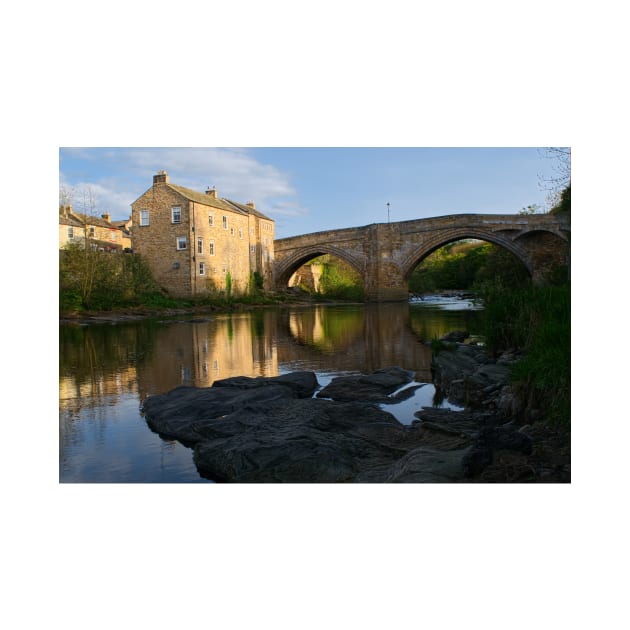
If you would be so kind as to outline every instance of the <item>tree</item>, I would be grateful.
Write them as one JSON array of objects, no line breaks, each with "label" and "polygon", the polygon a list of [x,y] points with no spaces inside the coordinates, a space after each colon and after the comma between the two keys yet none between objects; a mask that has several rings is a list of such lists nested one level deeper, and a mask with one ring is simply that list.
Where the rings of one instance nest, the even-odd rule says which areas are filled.
[{"label": "tree", "polygon": [[522,208],[519,212],[519,214],[523,215],[527,215],[536,214],[542,211],[542,208],[537,204],[531,204],[526,207]]},{"label": "tree", "polygon": [[[91,296],[98,271],[99,259],[96,244],[91,242],[88,227],[88,217],[96,217],[96,199],[91,188],[87,187],[78,191],[79,214],[73,215],[83,223],[83,246],[67,247],[68,252],[66,258],[73,263],[67,265],[73,269],[73,276],[79,285],[79,291],[83,305],[89,306]],[[75,189],[69,190],[62,187],[60,191],[60,205],[70,205],[75,196]]]},{"label": "tree", "polygon": [[561,201],[561,195],[566,189],[570,189],[571,179],[571,147],[546,147],[544,157],[553,161],[552,168],[554,174],[549,177],[540,177],[540,185],[542,189],[547,191],[547,202],[550,208],[558,206]]}]

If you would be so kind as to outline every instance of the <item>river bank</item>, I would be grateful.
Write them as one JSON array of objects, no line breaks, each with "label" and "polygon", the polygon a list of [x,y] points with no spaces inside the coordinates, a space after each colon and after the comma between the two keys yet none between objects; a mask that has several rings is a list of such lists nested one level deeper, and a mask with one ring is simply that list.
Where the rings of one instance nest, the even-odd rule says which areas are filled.
[{"label": "river bank", "polygon": [[73,324],[82,325],[125,322],[156,318],[168,318],[180,316],[194,316],[235,312],[246,312],[252,310],[279,307],[307,307],[319,304],[356,304],[352,302],[342,302],[313,297],[307,294],[290,290],[285,293],[271,295],[260,301],[253,299],[245,301],[227,301],[218,303],[190,305],[178,307],[152,306],[133,306],[103,311],[85,311],[59,312],[59,324]]}]

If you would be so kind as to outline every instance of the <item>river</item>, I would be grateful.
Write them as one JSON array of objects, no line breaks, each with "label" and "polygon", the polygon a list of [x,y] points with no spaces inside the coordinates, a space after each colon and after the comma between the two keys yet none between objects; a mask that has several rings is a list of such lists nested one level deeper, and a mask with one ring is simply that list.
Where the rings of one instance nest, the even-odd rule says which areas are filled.
[{"label": "river", "polygon": [[237,376],[273,376],[299,370],[314,371],[322,387],[337,375],[366,373],[394,364],[414,372],[416,382],[425,384],[405,403],[386,407],[402,424],[411,423],[415,411],[434,403],[430,369],[431,353],[424,341],[439,337],[452,330],[468,330],[472,335],[480,332],[480,310],[466,300],[438,297],[406,304],[326,305],[258,309],[241,313],[145,320],[129,323],[89,325],[61,324],[59,338],[59,482],[92,483],[209,483],[197,473],[191,450],[175,441],[162,439],[148,428],[140,410],[146,396],[163,393],[181,385],[208,387],[216,380]]}]

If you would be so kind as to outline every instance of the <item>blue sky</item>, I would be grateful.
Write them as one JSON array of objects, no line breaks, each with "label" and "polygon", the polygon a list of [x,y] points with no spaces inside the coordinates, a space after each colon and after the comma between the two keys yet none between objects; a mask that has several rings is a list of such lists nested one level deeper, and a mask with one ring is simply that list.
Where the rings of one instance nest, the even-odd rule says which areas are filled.
[{"label": "blue sky", "polygon": [[200,191],[215,185],[220,196],[242,202],[255,201],[257,208],[275,220],[277,238],[323,230],[363,225],[388,221],[388,201],[390,221],[397,221],[460,213],[514,213],[531,204],[546,207],[546,194],[542,180],[553,175],[554,161],[547,157],[544,148],[269,148],[60,148],[60,188],[71,193],[74,207],[81,211],[82,192],[90,189],[98,212],[109,212],[115,220],[129,217],[131,203],[151,186],[153,175],[159,170],[167,170],[171,182]]}]

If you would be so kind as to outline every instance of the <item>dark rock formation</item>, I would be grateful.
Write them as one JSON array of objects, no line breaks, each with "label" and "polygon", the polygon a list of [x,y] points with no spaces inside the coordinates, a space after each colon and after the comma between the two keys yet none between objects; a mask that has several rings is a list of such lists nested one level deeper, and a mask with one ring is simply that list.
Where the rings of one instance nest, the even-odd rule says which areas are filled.
[{"label": "dark rock formation", "polygon": [[420,410],[412,426],[403,425],[377,405],[398,402],[422,385],[413,385],[413,374],[395,366],[371,374],[336,378],[313,398],[319,386],[313,372],[298,372],[271,378],[236,377],[215,382],[211,388],[179,387],[165,394],[148,398],[143,408],[149,427],[163,436],[177,440],[194,449],[194,460],[202,476],[224,482],[283,482],[298,483],[321,482],[491,482],[570,481],[570,453],[562,438],[537,424],[521,427],[514,412],[519,406],[507,383],[510,366],[516,357],[508,354],[496,360],[486,357],[482,348],[459,344],[452,350],[443,350],[433,358],[435,384],[451,400],[467,406],[464,412],[432,407]]},{"label": "dark rock formation", "polygon": [[393,398],[388,396],[413,380],[413,373],[397,367],[388,367],[368,375],[348,376],[334,378],[331,383],[317,394],[318,397],[341,401],[366,401],[382,403],[391,403],[398,402],[410,396],[420,386],[408,388]]},{"label": "dark rock formation", "polygon": [[[308,397],[315,389],[317,382],[313,373],[296,373],[279,377],[254,379],[239,377],[218,382],[210,388],[179,387],[165,394],[148,398],[143,407],[148,424],[154,431],[194,448],[194,460],[201,474],[217,481],[240,482],[448,482],[462,480],[465,472],[461,462],[472,441],[464,435],[450,436],[421,427],[401,425],[393,416],[370,402],[325,400]],[[411,375],[398,368],[389,368],[363,377],[352,377],[363,395],[379,400],[411,380]],[[347,380],[340,389],[332,388],[327,395],[347,396]]]}]

